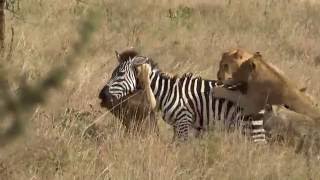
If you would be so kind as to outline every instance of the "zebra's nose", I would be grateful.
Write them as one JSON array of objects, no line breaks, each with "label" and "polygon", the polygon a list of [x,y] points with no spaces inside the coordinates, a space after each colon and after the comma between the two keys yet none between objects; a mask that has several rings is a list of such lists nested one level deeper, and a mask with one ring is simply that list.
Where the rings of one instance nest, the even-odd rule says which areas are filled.
[{"label": "zebra's nose", "polygon": [[99,95],[99,99],[101,99],[101,106],[106,107],[110,107],[112,106],[114,102],[114,98],[109,92],[109,86],[105,86],[100,92]]},{"label": "zebra's nose", "polygon": [[99,99],[103,100],[104,99],[105,99],[108,93],[109,89],[109,88],[110,87],[107,86],[103,87],[104,88],[100,91],[99,95]]}]

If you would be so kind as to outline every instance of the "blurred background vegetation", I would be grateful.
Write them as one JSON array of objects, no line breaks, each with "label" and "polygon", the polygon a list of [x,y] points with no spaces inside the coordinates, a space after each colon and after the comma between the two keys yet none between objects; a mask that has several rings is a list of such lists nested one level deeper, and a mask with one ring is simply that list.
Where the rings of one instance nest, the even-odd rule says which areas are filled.
[{"label": "blurred background vegetation", "polygon": [[215,177],[222,179],[315,179],[319,176],[320,161],[316,158],[294,153],[294,149],[283,143],[257,147],[236,134],[227,134],[218,131],[201,140],[196,140],[178,147],[172,147],[168,145],[172,136],[170,128],[160,120],[160,137],[151,136],[141,137],[125,135],[120,122],[110,115],[105,116],[105,120],[90,130],[83,139],[81,134],[85,128],[105,111],[99,107],[97,95],[101,87],[105,84],[117,62],[113,50],[121,50],[132,45],[144,54],[151,57],[166,71],[180,74],[191,71],[204,77],[215,79],[221,53],[231,48],[241,47],[252,51],[260,51],[265,58],[282,69],[286,74],[297,82],[308,86],[308,92],[319,100],[320,86],[319,82],[320,30],[320,5],[315,1],[300,0],[282,1],[265,0],[261,1],[211,0],[192,1],[192,0],[161,1],[147,0],[113,0],[89,1],[73,0],[69,1],[57,0],[8,0],[5,6],[5,41],[0,63],[0,179],[211,179]]},{"label": "blurred background vegetation", "polygon": [[[90,11],[81,23],[79,29],[79,40],[72,44],[72,52],[64,57],[65,65],[61,65],[50,69],[48,73],[43,78],[39,78],[33,85],[27,83],[24,73],[22,76],[18,77],[20,81],[17,89],[10,89],[8,74],[5,61],[11,60],[3,56],[3,61],[1,62],[0,81],[1,86],[0,91],[0,116],[2,121],[0,125],[2,126],[0,137],[0,147],[6,144],[21,133],[28,120],[30,118],[30,114],[34,112],[37,106],[45,101],[46,97],[51,89],[60,87],[64,78],[67,74],[72,69],[76,59],[81,53],[88,42],[92,34],[96,27],[98,18],[96,12]],[[15,6],[19,6],[19,1],[10,1],[12,2],[7,2],[5,7],[11,12],[15,13]]]}]

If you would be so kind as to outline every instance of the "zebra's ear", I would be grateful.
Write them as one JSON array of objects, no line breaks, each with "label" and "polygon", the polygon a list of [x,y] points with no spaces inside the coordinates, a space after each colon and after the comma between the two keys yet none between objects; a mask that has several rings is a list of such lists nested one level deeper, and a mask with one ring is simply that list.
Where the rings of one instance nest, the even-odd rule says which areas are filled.
[{"label": "zebra's ear", "polygon": [[136,67],[137,66],[147,63],[148,60],[150,60],[146,57],[141,56],[137,56],[133,58],[133,63]]},{"label": "zebra's ear", "polygon": [[123,61],[122,60],[120,55],[115,49],[116,58],[118,59],[119,63]]}]

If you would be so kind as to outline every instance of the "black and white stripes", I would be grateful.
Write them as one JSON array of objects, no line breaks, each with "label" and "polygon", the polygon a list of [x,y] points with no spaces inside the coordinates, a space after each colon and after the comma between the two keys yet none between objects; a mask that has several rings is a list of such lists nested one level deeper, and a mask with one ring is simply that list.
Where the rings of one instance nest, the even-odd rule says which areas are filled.
[{"label": "black and white stripes", "polygon": [[[236,103],[227,99],[215,97],[212,90],[217,85],[217,81],[211,80],[205,80],[199,77],[195,77],[191,74],[186,74],[180,78],[176,77],[172,77],[162,72],[148,61],[151,67],[152,71],[150,74],[151,90],[157,102],[157,108],[162,112],[163,118],[165,121],[174,127],[174,137],[181,139],[188,139],[190,129],[207,130],[210,125],[219,120],[225,124],[226,128],[237,127],[243,130],[243,132],[250,132],[253,141],[258,142],[265,141],[265,131],[263,128],[263,122],[262,118],[254,118],[254,116],[243,114],[243,107],[238,106]],[[105,93],[118,99],[123,97],[135,91],[138,87],[137,79],[135,76],[134,58],[120,63],[113,73],[112,77],[108,83]]]}]

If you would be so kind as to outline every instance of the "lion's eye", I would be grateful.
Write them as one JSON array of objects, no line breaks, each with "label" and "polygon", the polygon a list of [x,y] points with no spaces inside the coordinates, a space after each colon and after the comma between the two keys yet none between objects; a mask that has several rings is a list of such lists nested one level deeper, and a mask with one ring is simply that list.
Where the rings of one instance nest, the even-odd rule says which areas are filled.
[{"label": "lion's eye", "polygon": [[227,71],[228,71],[229,67],[228,64],[224,64],[223,67],[224,70]]},{"label": "lion's eye", "polygon": [[287,109],[291,110],[290,106],[286,104],[284,104],[284,107]]}]

